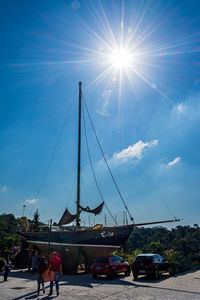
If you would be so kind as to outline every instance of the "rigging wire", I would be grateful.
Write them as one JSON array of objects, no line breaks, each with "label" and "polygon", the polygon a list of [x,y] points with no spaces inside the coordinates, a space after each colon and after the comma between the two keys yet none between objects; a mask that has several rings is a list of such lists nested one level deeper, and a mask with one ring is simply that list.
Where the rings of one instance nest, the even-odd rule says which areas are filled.
[{"label": "rigging wire", "polygon": [[108,207],[104,199],[98,184],[96,176],[94,170],[92,162],[90,153],[89,148],[87,136],[85,120],[84,107],[83,105],[83,118],[84,128],[85,138],[87,149],[89,159],[90,163],[90,164],[94,178],[97,188],[101,198],[105,205],[105,206],[109,213],[112,218],[117,226],[118,226],[118,225],[114,217]]},{"label": "rigging wire", "polygon": [[[155,186],[149,178],[145,173],[143,169],[142,168],[138,166],[138,167],[140,170],[144,177],[151,186],[154,191],[163,203],[170,213],[174,218],[174,219],[178,219],[177,218],[167,204],[165,200],[159,192]],[[84,103],[85,101],[84,97],[83,95]],[[86,104],[85,102],[86,110],[87,108]],[[103,155],[105,162],[106,162],[105,158]],[[93,129],[94,131],[94,126]],[[89,115],[89,112],[88,113]],[[100,143],[99,144],[100,146]],[[130,217],[130,214],[129,215]]]},{"label": "rigging wire", "polygon": [[[146,180],[151,186],[153,190],[158,197],[163,203],[164,205],[170,213],[175,219],[178,219],[174,214],[172,210],[171,210],[167,204],[166,200],[164,198],[160,193],[156,187],[152,182],[150,179],[146,174],[142,168],[139,165],[137,166],[140,171]],[[109,121],[109,126],[113,127],[112,126],[112,125]],[[118,137],[120,138],[119,135]],[[113,128],[112,129],[113,131]]]},{"label": "rigging wire", "polygon": [[[38,190],[36,194],[35,199],[38,199],[39,196],[42,188],[44,184],[46,178],[50,167],[54,158],[56,151],[65,127],[67,121],[69,116],[69,113],[71,109],[73,103],[74,98],[72,98],[72,100],[70,104],[69,108],[63,122],[63,124],[59,132],[58,137],[56,141],[56,143],[54,147],[51,155],[46,169],[43,176],[39,186]],[[31,212],[32,214],[32,210],[33,210],[32,208]]]},{"label": "rigging wire", "polygon": [[68,208],[70,202],[72,198],[72,193],[75,185],[76,179],[76,174],[74,174],[74,178],[71,189],[69,196],[69,200],[68,200],[66,208]]},{"label": "rigging wire", "polygon": [[157,189],[149,178],[144,172],[142,168],[138,166],[138,167],[147,181],[151,186],[154,191],[160,199],[164,204],[165,206],[171,214],[175,219],[178,219],[174,214],[167,204],[165,200],[161,195]]},{"label": "rigging wire", "polygon": [[[172,210],[171,210],[167,204],[167,203],[164,198],[159,192],[158,190],[147,175],[146,174],[142,168],[138,165],[137,166],[138,168],[146,180],[151,186],[153,190],[158,197],[163,203],[164,205],[170,213],[175,219],[178,219],[174,214]],[[113,124],[109,123],[109,126],[112,127],[112,125]],[[120,138],[119,135],[118,137]],[[113,131],[113,128],[112,129]]]},{"label": "rigging wire", "polygon": [[117,184],[112,173],[110,168],[106,159],[102,148],[98,138],[92,121],[87,107],[85,99],[83,93],[82,94],[82,95],[86,109],[87,113],[89,117],[90,122],[95,136],[101,152],[104,160],[105,162],[112,179],[115,186],[124,205],[124,206],[128,213],[131,220],[134,224],[134,219],[131,215],[127,206],[124,200]]},{"label": "rigging wire", "polygon": [[84,182],[82,177],[81,181],[82,187],[84,192],[87,205],[88,205],[88,201],[87,194],[86,192]]}]

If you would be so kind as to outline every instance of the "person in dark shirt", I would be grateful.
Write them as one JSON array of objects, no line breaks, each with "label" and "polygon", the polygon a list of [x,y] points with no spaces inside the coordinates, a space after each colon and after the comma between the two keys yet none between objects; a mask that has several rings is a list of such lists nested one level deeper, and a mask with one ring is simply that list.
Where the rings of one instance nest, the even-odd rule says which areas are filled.
[{"label": "person in dark shirt", "polygon": [[48,269],[48,265],[46,261],[44,256],[39,256],[37,262],[36,270],[38,274],[37,281],[37,293],[39,296],[40,290],[40,285],[42,284],[43,293],[44,295],[45,291],[44,281],[42,277],[42,274]]},{"label": "person in dark shirt", "polygon": [[7,281],[8,274],[10,273],[11,267],[10,255],[7,255],[7,256],[4,262],[4,266],[5,270],[4,275],[4,281]]}]

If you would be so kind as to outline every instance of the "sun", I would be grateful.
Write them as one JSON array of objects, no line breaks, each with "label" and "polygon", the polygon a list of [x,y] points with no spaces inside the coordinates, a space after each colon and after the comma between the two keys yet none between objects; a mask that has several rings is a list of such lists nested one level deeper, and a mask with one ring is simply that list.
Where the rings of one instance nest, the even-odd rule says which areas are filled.
[{"label": "sun", "polygon": [[125,69],[125,70],[129,68],[132,63],[132,57],[128,49],[124,48],[118,48],[113,50],[110,56],[110,61],[113,67],[116,67],[118,69]]}]

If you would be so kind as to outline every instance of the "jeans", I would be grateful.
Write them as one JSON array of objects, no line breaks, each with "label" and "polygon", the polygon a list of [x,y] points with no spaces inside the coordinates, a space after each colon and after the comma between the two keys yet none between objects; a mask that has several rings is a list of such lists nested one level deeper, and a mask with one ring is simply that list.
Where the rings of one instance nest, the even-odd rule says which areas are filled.
[{"label": "jeans", "polygon": [[[54,272],[56,276],[55,281],[56,287],[56,291],[59,291],[59,282],[60,276],[59,272],[54,271]],[[50,284],[50,293],[54,292],[53,291],[53,285],[54,281],[51,281]]]},{"label": "jeans", "polygon": [[5,266],[4,279],[4,281],[7,281],[7,278],[10,271],[10,268],[7,266]]},{"label": "jeans", "polygon": [[40,289],[40,284],[42,284],[42,288],[44,291],[44,281],[41,276],[41,274],[38,274],[37,282],[38,286],[38,287],[37,291],[39,295]]}]

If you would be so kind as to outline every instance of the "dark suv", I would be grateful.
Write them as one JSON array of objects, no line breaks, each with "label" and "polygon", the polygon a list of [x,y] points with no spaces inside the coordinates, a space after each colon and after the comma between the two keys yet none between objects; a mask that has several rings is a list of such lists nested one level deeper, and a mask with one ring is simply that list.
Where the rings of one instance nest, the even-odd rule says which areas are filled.
[{"label": "dark suv", "polygon": [[169,267],[169,264],[161,255],[157,254],[139,254],[135,259],[132,264],[132,270],[134,279],[138,279],[138,275],[150,275],[154,277],[155,279],[159,279],[161,273],[166,272],[170,272],[168,271]]}]

